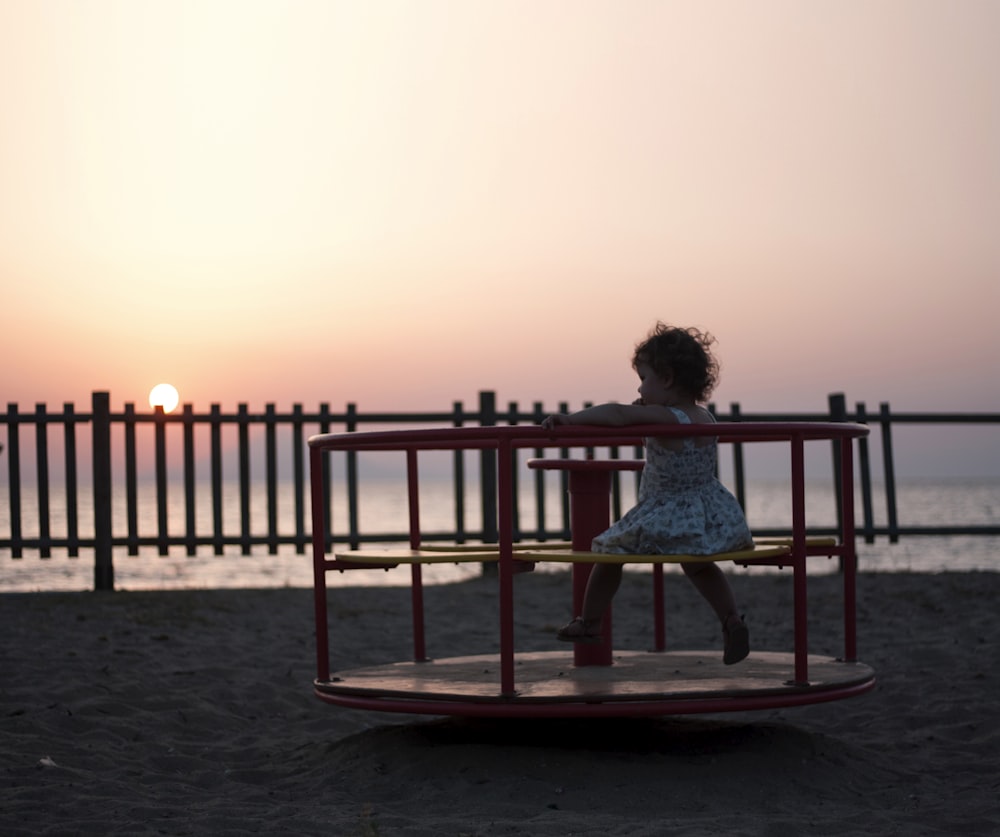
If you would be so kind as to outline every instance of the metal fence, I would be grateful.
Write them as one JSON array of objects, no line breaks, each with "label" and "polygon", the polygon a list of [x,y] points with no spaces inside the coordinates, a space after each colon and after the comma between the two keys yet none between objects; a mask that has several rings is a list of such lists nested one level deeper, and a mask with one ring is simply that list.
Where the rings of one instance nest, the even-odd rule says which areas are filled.
[{"label": "metal fence", "polygon": [[[273,555],[282,544],[304,552],[310,541],[306,439],[315,433],[354,432],[361,426],[474,425],[537,423],[551,410],[536,402],[526,411],[513,402],[501,410],[493,392],[483,391],[472,411],[455,401],[450,411],[415,413],[360,413],[352,403],[342,412],[332,412],[327,403],[308,413],[297,403],[290,412],[279,412],[269,403],[262,413],[251,413],[245,403],[229,414],[212,404],[208,413],[196,413],[189,404],[176,413],[137,413],[134,404],[125,404],[122,413],[111,412],[109,393],[93,392],[90,412],[80,414],[70,402],[59,412],[50,412],[44,403],[25,414],[12,402],[0,416],[7,435],[0,457],[6,460],[10,531],[0,531],[0,550],[19,560],[27,548],[48,559],[54,549],[65,549],[72,558],[83,549],[94,550],[94,589],[113,589],[113,553],[116,546],[135,556],[142,546],[152,546],[165,555],[171,547],[183,547],[189,556],[206,546],[221,555],[226,546],[238,546],[243,555],[262,545]],[[721,421],[854,421],[878,427],[886,522],[876,525],[869,439],[858,439],[857,475],[861,508],[858,534],[870,542],[881,535],[894,542],[902,535],[998,535],[1000,525],[901,526],[898,521],[892,430],[899,425],[1000,424],[1000,413],[893,413],[886,402],[873,414],[860,402],[849,412],[844,395],[832,394],[825,413],[743,413],[736,403],[726,413],[712,408]],[[496,542],[496,464],[493,451],[483,451],[478,466],[481,526],[469,529],[465,506],[466,464],[460,452],[454,455],[450,474],[455,498],[455,525],[447,531],[424,533],[425,540]],[[152,425],[157,534],[139,535],[139,452],[138,426]],[[363,542],[406,540],[405,532],[361,532],[357,512],[358,470],[355,455],[347,452],[344,465],[348,511],[348,529],[336,539],[355,546]],[[527,527],[515,516],[516,538],[555,539],[568,537],[570,515],[563,491],[560,528],[545,527],[545,487],[538,472],[534,488],[536,520]],[[212,522],[208,532],[197,528],[195,466],[206,442],[196,443],[207,430]],[[266,492],[266,532],[257,535],[251,512],[251,463],[262,459]],[[223,521],[225,469],[235,467],[238,477],[240,532],[226,532]],[[279,460],[291,466],[293,532],[280,532],[278,526]],[[168,518],[168,482],[179,458],[183,486],[184,531],[171,531]],[[24,533],[24,470],[34,471],[38,534]],[[89,462],[92,485],[92,534],[81,534],[80,474]],[[742,445],[731,446],[734,493],[745,506],[747,478]],[[55,479],[64,480],[66,524],[53,531],[51,494]],[[223,428],[236,429],[235,461],[224,461]],[[181,426],[180,456],[169,457],[167,427]],[[113,528],[112,508],[115,498],[125,506],[125,522],[121,531]],[[613,487],[613,516],[621,515],[621,480],[633,477],[617,475]],[[62,463],[49,461],[52,433],[61,434]],[[263,428],[263,443],[251,444],[251,428]],[[762,535],[788,534],[786,529],[754,529]],[[20,431],[28,425],[34,429],[29,445]],[[89,445],[79,438],[81,426],[89,429]],[[119,463],[120,479],[113,479],[113,462]],[[278,428],[287,439],[284,448],[279,447]],[[616,459],[622,452],[609,448],[606,455]]]}]

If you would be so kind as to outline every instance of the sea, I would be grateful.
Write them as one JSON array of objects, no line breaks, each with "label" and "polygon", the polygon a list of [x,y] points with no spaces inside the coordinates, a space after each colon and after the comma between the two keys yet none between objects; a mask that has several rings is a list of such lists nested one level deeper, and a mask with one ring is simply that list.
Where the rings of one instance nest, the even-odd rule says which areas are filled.
[{"label": "sea", "polygon": [[[169,555],[159,556],[155,547],[142,547],[138,556],[128,556],[123,546],[114,551],[115,587],[120,590],[166,590],[212,588],[312,587],[312,570],[310,549],[298,554],[293,546],[280,546],[277,554],[269,554],[265,546],[255,547],[250,555],[241,555],[238,547],[227,546],[223,555],[215,555],[210,547],[201,547],[196,555],[188,556],[182,547],[171,547]],[[1000,571],[1000,537],[990,535],[958,536],[903,535],[895,544],[882,535],[869,544],[859,537],[857,547],[861,572],[937,572]],[[1000,524],[1000,478],[913,479],[897,481],[897,519],[900,526],[971,526]],[[68,557],[66,549],[53,549],[51,558],[41,558],[38,550],[25,549],[22,558],[12,558],[10,548],[0,548],[0,592],[53,591],[81,591],[93,589],[93,550],[81,549],[79,557]],[[362,532],[407,532],[407,496],[401,480],[377,479],[364,484],[359,494],[359,523]],[[791,515],[788,483],[777,480],[749,481],[745,497],[750,528],[787,526]],[[454,530],[455,504],[449,480],[421,481],[420,498],[421,528],[427,532]],[[828,480],[807,485],[807,512],[810,525],[827,527],[835,522],[835,500]],[[343,573],[336,583],[366,586],[402,586],[410,584],[410,568],[388,570],[360,570]],[[444,564],[423,567],[423,581],[428,584],[447,584],[468,579],[483,572],[479,564]],[[157,519],[154,486],[147,482],[139,487],[139,536],[156,536]],[[239,486],[234,482],[224,485],[224,532],[240,533]],[[278,494],[278,531],[289,535],[295,532],[294,501],[290,483],[283,485]],[[251,533],[266,535],[266,486],[262,483],[251,486]],[[168,527],[172,535],[184,533],[184,496],[179,485],[168,486]],[[196,488],[196,521],[199,534],[212,532],[211,486],[200,484]],[[30,486],[22,491],[22,531],[27,537],[38,533],[37,500]],[[51,493],[51,534],[65,534],[65,500],[56,490]],[[465,499],[467,529],[472,532],[480,525],[478,489],[471,487]],[[546,487],[546,524],[556,529],[560,496],[558,483]],[[80,535],[92,535],[91,500],[82,486],[79,499]],[[518,501],[523,526],[528,529],[535,519],[534,498],[526,485]],[[0,537],[10,537],[11,525],[7,485],[0,487]],[[884,488],[875,484],[872,503],[875,525],[884,525],[887,514]],[[125,528],[125,508],[119,500],[113,509],[113,525],[116,535]],[[810,571],[818,573],[837,572],[837,561],[817,558]],[[345,532],[346,511],[334,505],[334,531]],[[568,572],[563,565],[540,566],[540,572]],[[626,486],[622,498],[623,510],[634,500]],[[859,527],[862,519],[860,495],[856,515]]]}]

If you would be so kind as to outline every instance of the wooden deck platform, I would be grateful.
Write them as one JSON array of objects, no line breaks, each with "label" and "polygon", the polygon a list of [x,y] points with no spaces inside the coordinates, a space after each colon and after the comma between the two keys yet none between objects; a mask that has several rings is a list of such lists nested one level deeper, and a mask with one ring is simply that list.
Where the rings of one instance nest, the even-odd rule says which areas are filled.
[{"label": "wooden deck platform", "polygon": [[314,683],[317,696],[330,703],[364,708],[437,714],[510,716],[571,715],[576,705],[582,715],[662,715],[807,704],[839,699],[868,691],[874,686],[874,670],[861,663],[848,663],[827,657],[809,656],[809,683],[793,684],[794,660],[790,653],[756,652],[737,666],[724,666],[717,651],[615,652],[612,666],[574,666],[571,650],[517,654],[515,662],[515,695],[500,694],[499,655],[478,655],[419,662],[405,662],[334,672],[329,680]]}]

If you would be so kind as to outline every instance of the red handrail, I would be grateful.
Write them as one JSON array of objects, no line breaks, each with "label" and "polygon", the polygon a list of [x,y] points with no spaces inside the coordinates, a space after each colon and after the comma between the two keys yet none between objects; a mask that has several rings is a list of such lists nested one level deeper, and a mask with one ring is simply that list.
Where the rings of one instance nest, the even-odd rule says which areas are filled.
[{"label": "red handrail", "polygon": [[[329,677],[325,571],[331,566],[325,555],[327,538],[322,474],[322,454],[331,451],[406,451],[410,506],[410,545],[415,548],[420,546],[419,517],[417,510],[417,450],[441,450],[494,449],[498,451],[499,594],[500,600],[501,691],[504,697],[514,697],[513,558],[512,471],[513,451],[523,448],[568,448],[638,444],[647,436],[668,437],[713,436],[724,442],[787,441],[791,448],[793,541],[788,563],[794,567],[795,683],[807,683],[808,658],[805,559],[807,555],[804,462],[804,443],[816,440],[850,441],[868,434],[867,425],[826,422],[721,422],[713,424],[675,425],[638,425],[625,427],[559,426],[549,431],[538,426],[510,426],[420,429],[315,435],[309,439],[312,490],[313,546],[317,640],[317,676],[320,681]],[[853,476],[853,445],[842,443],[840,456],[842,517],[838,552],[844,563],[845,660],[856,660],[855,601],[856,555],[854,549]],[[415,659],[424,659],[421,581],[419,564],[414,565],[413,581]]]},{"label": "red handrail", "polygon": [[384,451],[413,449],[430,450],[495,449],[504,441],[514,448],[537,447],[581,447],[595,445],[608,446],[640,444],[643,438],[650,436],[671,437],[714,436],[723,442],[786,441],[796,438],[804,440],[835,440],[861,437],[868,434],[869,428],[863,424],[824,422],[719,422],[712,424],[677,425],[673,424],[635,425],[624,427],[603,427],[572,425],[546,430],[538,426],[510,426],[414,429],[313,435],[308,441],[310,447],[326,450],[353,450]]}]

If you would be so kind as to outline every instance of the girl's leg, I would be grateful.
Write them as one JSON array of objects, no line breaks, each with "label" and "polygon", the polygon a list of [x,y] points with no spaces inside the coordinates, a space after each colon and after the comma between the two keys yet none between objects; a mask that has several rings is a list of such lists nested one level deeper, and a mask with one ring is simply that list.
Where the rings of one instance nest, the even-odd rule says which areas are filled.
[{"label": "girl's leg", "polygon": [[587,584],[581,616],[587,622],[595,622],[601,619],[611,603],[620,585],[623,574],[623,564],[597,564],[593,565]]},{"label": "girl's leg", "polygon": [[623,564],[594,564],[588,578],[581,615],[575,618],[557,631],[557,637],[564,641],[596,643],[601,641],[601,625],[603,617],[620,585],[623,573]]},{"label": "girl's leg", "polygon": [[722,624],[725,641],[724,663],[729,665],[739,662],[749,654],[749,635],[746,625],[738,613],[734,595],[724,574],[715,563],[685,563],[681,565],[687,576],[705,599],[709,602]]},{"label": "girl's leg", "polygon": [[729,616],[737,616],[737,607],[734,595],[726,577],[719,567],[714,563],[691,562],[681,564],[683,571],[699,592],[703,596],[713,609],[721,622],[725,623]]}]

